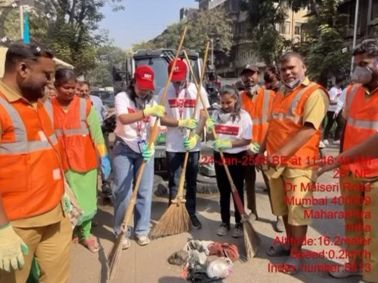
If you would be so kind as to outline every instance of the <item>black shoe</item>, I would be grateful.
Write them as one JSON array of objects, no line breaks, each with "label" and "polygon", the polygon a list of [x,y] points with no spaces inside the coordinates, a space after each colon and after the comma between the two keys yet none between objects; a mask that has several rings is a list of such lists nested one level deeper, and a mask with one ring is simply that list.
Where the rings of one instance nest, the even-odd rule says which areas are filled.
[{"label": "black shoe", "polygon": [[199,229],[198,230],[202,228],[202,224],[201,223],[197,217],[196,215],[191,215],[190,218],[192,225],[195,229]]}]

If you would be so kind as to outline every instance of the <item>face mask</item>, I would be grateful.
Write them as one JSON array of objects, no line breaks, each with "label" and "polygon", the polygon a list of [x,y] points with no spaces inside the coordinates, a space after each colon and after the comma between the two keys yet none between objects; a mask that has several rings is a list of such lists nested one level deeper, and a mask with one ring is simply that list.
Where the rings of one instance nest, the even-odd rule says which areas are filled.
[{"label": "face mask", "polygon": [[285,83],[285,86],[289,89],[293,89],[297,86],[298,86],[301,81],[299,80],[301,79],[296,79],[288,83]]},{"label": "face mask", "polygon": [[370,67],[364,67],[356,66],[352,74],[351,79],[353,82],[358,83],[365,85],[369,83],[372,80],[373,72]]}]

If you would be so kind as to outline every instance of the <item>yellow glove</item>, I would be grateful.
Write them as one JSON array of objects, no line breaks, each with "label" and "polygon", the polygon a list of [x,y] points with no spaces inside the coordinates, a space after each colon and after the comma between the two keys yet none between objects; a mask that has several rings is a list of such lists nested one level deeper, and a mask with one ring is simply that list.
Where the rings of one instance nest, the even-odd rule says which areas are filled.
[{"label": "yellow glove", "polygon": [[187,151],[189,151],[193,149],[197,144],[200,138],[199,135],[195,134],[191,136],[188,138],[187,136],[184,140],[184,146]]},{"label": "yellow glove", "polygon": [[163,117],[165,113],[165,107],[161,105],[155,104],[156,105],[148,106],[143,110],[144,115],[147,116]]},{"label": "yellow glove", "polygon": [[197,120],[189,118],[190,119],[182,119],[178,120],[178,126],[182,128],[187,128],[191,130],[195,129],[197,126],[197,122],[198,124]]},{"label": "yellow glove", "polygon": [[28,247],[23,241],[15,232],[10,224],[8,224],[0,229],[0,269],[4,270],[8,272],[13,268],[14,270],[21,269],[24,264],[24,260],[23,253],[25,256],[28,252]]},{"label": "yellow glove", "polygon": [[211,132],[215,125],[215,121],[211,118],[207,118],[206,123],[206,127],[208,132]]},{"label": "yellow glove", "polygon": [[232,142],[230,140],[224,139],[219,139],[219,138],[215,140],[214,145],[215,149],[219,151],[221,151],[223,150],[232,148]]},{"label": "yellow glove", "polygon": [[260,145],[258,143],[252,142],[251,142],[249,146],[249,150],[253,153],[255,154],[259,152],[260,148]]}]

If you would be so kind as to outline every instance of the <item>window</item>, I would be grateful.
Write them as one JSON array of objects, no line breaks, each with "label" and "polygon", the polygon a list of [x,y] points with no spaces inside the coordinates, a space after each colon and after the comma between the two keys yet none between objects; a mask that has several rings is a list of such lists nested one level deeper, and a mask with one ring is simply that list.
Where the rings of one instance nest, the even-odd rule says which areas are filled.
[{"label": "window", "polygon": [[378,19],[378,0],[371,0],[371,8],[370,21],[374,21],[377,17]]},{"label": "window", "polygon": [[295,23],[295,27],[294,34],[296,35],[300,35],[301,33],[301,23]]},{"label": "window", "polygon": [[285,30],[284,34],[290,34],[291,30],[290,32],[290,24],[292,23],[288,22],[285,22]]}]

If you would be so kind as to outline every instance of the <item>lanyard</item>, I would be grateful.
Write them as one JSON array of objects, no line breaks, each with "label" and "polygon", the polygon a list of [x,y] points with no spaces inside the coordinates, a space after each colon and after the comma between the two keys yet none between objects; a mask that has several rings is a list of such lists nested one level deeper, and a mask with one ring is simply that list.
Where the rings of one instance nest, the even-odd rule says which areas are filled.
[{"label": "lanyard", "polygon": [[[187,99],[187,97],[189,97],[186,85],[185,88],[181,90],[178,93],[177,91],[175,92],[176,96],[177,106],[179,113],[179,119],[182,119],[185,107],[185,103]],[[184,91],[184,95],[183,98],[179,98],[179,96],[182,91]]]}]

